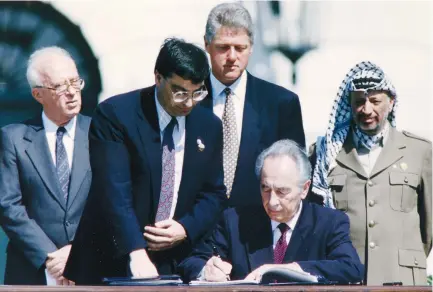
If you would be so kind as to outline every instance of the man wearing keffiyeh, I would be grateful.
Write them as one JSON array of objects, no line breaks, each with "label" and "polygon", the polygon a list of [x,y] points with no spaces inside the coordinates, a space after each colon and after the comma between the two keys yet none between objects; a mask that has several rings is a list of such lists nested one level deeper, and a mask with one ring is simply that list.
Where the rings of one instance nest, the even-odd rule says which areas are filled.
[{"label": "man wearing keffiyeh", "polygon": [[348,73],[340,86],[332,108],[328,127],[324,136],[318,138],[316,143],[310,148],[310,157],[313,167],[313,178],[310,199],[322,198],[325,206],[341,210],[349,215],[351,227],[351,238],[366,269],[365,282],[369,285],[381,285],[386,282],[401,282],[405,285],[417,285],[426,284],[426,257],[432,248],[432,159],[432,147],[430,141],[407,132],[396,130],[396,109],[398,98],[395,87],[381,68],[370,62],[361,62],[354,66]]}]

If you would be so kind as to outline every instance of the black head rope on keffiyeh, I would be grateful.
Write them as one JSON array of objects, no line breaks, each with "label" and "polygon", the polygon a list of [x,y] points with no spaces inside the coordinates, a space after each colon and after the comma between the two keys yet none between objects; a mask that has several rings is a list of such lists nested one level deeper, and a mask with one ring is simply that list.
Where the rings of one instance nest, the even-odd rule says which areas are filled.
[{"label": "black head rope on keffiyeh", "polygon": [[[328,180],[328,174],[331,169],[330,166],[335,164],[336,157],[342,148],[351,126],[352,120],[352,110],[350,105],[349,96],[352,91],[362,90],[366,94],[371,91],[388,91],[390,95],[394,98],[394,103],[388,117],[391,126],[395,128],[395,112],[397,104],[396,93],[395,88],[380,67],[368,61],[359,63],[350,69],[340,86],[333,104],[328,125],[325,136],[318,137],[316,144],[316,155],[317,159],[313,174],[312,191],[315,193],[324,197],[325,206],[335,208],[333,202],[332,194],[329,189]],[[356,126],[354,131],[361,143],[365,146],[370,149],[372,145],[383,137],[383,131],[374,136],[370,136],[363,134]]]}]

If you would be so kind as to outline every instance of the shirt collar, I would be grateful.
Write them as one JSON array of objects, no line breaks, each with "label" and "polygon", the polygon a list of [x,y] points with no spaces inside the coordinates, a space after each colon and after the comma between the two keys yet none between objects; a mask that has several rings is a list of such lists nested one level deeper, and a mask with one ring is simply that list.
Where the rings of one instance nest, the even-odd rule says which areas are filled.
[{"label": "shirt collar", "polygon": [[[44,111],[42,113],[42,119],[44,127],[46,133],[52,133],[56,134],[59,127],[52,121],[47,117]],[[73,141],[75,137],[76,122],[77,118],[75,115],[67,124],[63,126],[66,131],[66,133]]]},{"label": "shirt collar", "polygon": [[[289,221],[285,222],[289,227],[292,231],[293,231],[299,218],[302,208],[302,200],[301,200],[299,208],[295,215]],[[278,221],[271,220],[272,230],[273,234],[281,222],[276,222]]]},{"label": "shirt collar", "polygon": [[223,92],[225,88],[229,87],[234,94],[235,97],[239,99],[244,99],[245,97],[246,88],[247,80],[247,74],[245,69],[242,74],[232,85],[228,86],[227,86],[222,83],[216,78],[212,72],[211,71],[210,78],[210,82],[211,82],[213,98],[220,96]]},{"label": "shirt collar", "polygon": [[[172,116],[167,113],[160,103],[157,97],[157,89],[155,86],[155,91],[154,95],[156,106],[158,116],[158,120],[160,129],[160,132],[163,132],[167,126],[170,122],[172,118]],[[176,117],[178,124],[186,117],[182,116],[180,117]]]}]

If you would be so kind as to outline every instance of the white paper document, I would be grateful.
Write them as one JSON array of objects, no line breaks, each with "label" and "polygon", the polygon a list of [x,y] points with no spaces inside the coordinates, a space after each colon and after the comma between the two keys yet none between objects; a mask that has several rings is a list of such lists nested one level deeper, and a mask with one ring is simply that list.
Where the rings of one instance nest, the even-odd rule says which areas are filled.
[{"label": "white paper document", "polygon": [[45,274],[46,278],[47,286],[57,286],[57,282],[55,278],[49,273],[47,269],[45,269]]}]

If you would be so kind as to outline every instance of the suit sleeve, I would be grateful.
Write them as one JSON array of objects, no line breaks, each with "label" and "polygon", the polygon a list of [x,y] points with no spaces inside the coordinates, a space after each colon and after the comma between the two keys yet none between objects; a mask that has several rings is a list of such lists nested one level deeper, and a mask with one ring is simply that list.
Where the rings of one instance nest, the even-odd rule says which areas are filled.
[{"label": "suit sleeve", "polygon": [[215,145],[212,155],[212,159],[207,165],[208,168],[205,181],[196,197],[196,202],[191,211],[181,218],[179,219],[179,223],[185,228],[190,244],[194,245],[208,232],[214,228],[227,204],[226,189],[224,185],[223,178],[222,153],[222,128],[220,123],[217,123],[218,127],[214,128],[219,133],[215,137],[214,143]]},{"label": "suit sleeve", "polygon": [[1,225],[8,237],[11,243],[22,252],[27,259],[38,269],[42,267],[45,263],[48,253],[58,250],[56,246],[35,221],[29,217],[23,202],[20,183],[19,164],[14,145],[6,130],[2,128],[0,138],[0,214]]},{"label": "suit sleeve", "polygon": [[190,255],[181,262],[178,266],[178,271],[184,280],[184,282],[189,282],[197,279],[207,262],[214,254],[214,247],[216,248],[220,257],[225,261],[229,261],[230,254],[228,240],[228,232],[226,227],[225,216],[222,217],[212,232],[198,243],[194,248]]},{"label": "suit sleeve", "polygon": [[147,243],[144,238],[134,211],[133,204],[132,186],[130,168],[130,155],[126,144],[124,130],[123,126],[119,123],[114,113],[111,105],[102,103],[98,106],[92,119],[89,131],[89,138],[90,160],[93,175],[91,191],[93,196],[97,196],[97,201],[101,202],[101,209],[108,225],[108,229],[112,231],[113,240],[116,241],[117,251],[115,256],[120,257],[129,254],[131,251],[147,247]]},{"label": "suit sleeve", "polygon": [[418,191],[418,211],[420,218],[420,228],[421,236],[424,246],[424,251],[428,257],[432,247],[432,151],[431,144],[429,144],[423,162],[421,177],[421,187]]},{"label": "suit sleeve", "polygon": [[362,282],[364,275],[364,267],[361,263],[357,253],[351,242],[349,234],[350,227],[348,218],[345,214],[341,213],[333,218],[334,224],[330,228],[331,232],[329,232],[327,236],[326,255],[327,253],[326,260],[309,261],[301,261],[297,262],[303,270],[311,274],[324,277],[328,280],[344,283],[353,283]]},{"label": "suit sleeve", "polygon": [[296,142],[305,149],[305,136],[302,117],[302,113],[299,99],[297,95],[291,94],[288,98],[284,98],[280,103],[279,108],[279,119],[278,124],[279,130],[278,129],[279,139],[288,139],[292,140]]}]

